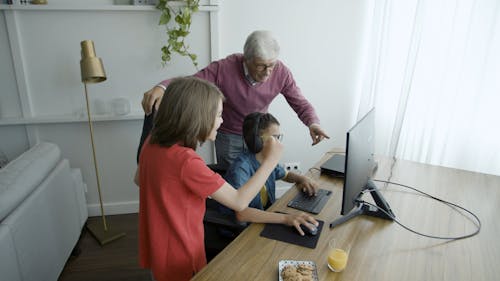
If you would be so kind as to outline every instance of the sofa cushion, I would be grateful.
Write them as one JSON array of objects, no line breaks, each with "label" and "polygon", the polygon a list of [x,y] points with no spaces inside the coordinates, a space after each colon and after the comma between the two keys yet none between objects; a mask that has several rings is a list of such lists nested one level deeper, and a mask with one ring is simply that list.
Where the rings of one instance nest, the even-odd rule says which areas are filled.
[{"label": "sofa cushion", "polygon": [[33,191],[44,179],[59,161],[61,154],[60,150],[56,144],[43,142],[34,146],[9,163],[9,164],[0,170],[0,222]]},{"label": "sofa cushion", "polygon": [[18,260],[19,267],[23,281],[57,280],[70,254],[80,235],[81,230],[80,217],[76,194],[76,186],[74,182],[68,160],[64,159],[60,161],[33,192],[14,210],[3,221],[0,226],[7,226],[11,233]]},{"label": "sofa cushion", "polygon": [[21,281],[21,272],[19,267],[13,240],[10,232],[7,226],[0,225],[0,271],[2,280],[17,281]]}]

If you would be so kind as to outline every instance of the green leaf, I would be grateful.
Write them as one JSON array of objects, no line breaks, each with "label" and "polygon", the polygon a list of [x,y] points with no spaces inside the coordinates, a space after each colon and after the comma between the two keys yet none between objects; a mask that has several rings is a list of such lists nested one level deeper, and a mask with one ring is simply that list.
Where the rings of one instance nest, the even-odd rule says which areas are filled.
[{"label": "green leaf", "polygon": [[175,22],[179,24],[180,25],[184,24],[184,18],[180,15],[182,14],[178,14],[175,18]]},{"label": "green leaf", "polygon": [[161,57],[163,62],[166,62],[171,60],[171,52],[167,49],[169,48],[162,48],[162,55]]},{"label": "green leaf", "polygon": [[156,6],[156,9],[163,10],[166,5],[166,2],[168,1],[164,0],[159,0]]},{"label": "green leaf", "polygon": [[160,18],[159,25],[164,25],[168,24],[169,20],[170,22],[171,16],[171,15],[169,10],[166,11],[165,11],[161,14]]},{"label": "green leaf", "polygon": [[190,34],[188,33],[190,32],[183,30],[178,30],[177,33],[179,37],[185,37]]},{"label": "green leaf", "polygon": [[[192,62],[194,66],[198,66],[196,54],[189,53],[189,46],[186,45],[184,41],[186,37],[190,34],[190,30],[192,19],[192,15],[199,10],[199,0],[186,0],[186,5],[176,9],[177,13],[173,11],[171,6],[167,5],[170,0],[159,0],[156,8],[161,11],[159,24],[167,26],[166,27],[167,44],[161,48],[162,56],[161,56],[164,67],[167,62],[171,60],[172,52],[182,56],[188,56]],[[175,17],[172,20],[172,12]]]},{"label": "green leaf", "polygon": [[177,30],[175,29],[168,29],[167,32],[167,36],[168,34],[169,38],[175,37],[179,37],[177,35]]},{"label": "green leaf", "polygon": [[168,39],[168,44],[171,45],[175,44],[176,41],[177,43],[178,38],[177,36],[171,35],[170,35]]}]

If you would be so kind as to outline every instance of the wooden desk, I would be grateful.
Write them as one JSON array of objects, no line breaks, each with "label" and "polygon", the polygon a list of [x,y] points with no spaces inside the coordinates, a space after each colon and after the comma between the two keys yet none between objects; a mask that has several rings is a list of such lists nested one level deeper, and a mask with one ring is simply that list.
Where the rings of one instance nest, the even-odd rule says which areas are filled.
[{"label": "wooden desk", "polygon": [[[481,219],[482,228],[479,234],[471,238],[451,242],[423,237],[407,231],[396,223],[365,216],[358,217],[333,229],[328,228],[329,223],[340,216],[343,184],[341,180],[320,176],[318,170],[311,170],[312,177],[319,179],[321,188],[333,190],[333,196],[320,214],[314,217],[326,221],[315,250],[261,237],[263,224],[252,224],[201,271],[192,280],[278,280],[278,264],[280,260],[312,260],[317,264],[319,280],[352,280],[356,281],[391,280],[500,280],[500,225],[498,217],[500,213],[500,177],[399,160],[394,165],[391,181],[413,186],[430,194],[462,206],[472,211]],[[422,233],[444,236],[459,236],[473,232],[475,227],[471,220],[442,204],[400,187],[377,183],[396,216],[404,224]],[[333,237],[340,239],[349,239],[353,243],[347,267],[342,273],[330,272],[326,264],[328,241]],[[270,208],[271,211],[295,212],[296,210],[286,207],[287,202],[296,194],[297,190],[293,188]],[[391,160],[386,158],[378,158],[379,168],[374,178],[388,180]],[[328,154],[318,162],[317,167],[332,155]]]}]

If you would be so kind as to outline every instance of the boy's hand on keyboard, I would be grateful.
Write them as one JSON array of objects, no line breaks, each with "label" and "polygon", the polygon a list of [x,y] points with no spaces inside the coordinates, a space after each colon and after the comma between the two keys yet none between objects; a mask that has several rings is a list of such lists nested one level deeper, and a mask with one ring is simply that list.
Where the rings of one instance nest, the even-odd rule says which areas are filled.
[{"label": "boy's hand on keyboard", "polygon": [[303,192],[309,195],[309,196],[313,196],[317,195],[318,189],[319,187],[316,181],[313,180],[308,177],[304,176],[301,176],[299,180],[296,183],[297,188]]},{"label": "boy's hand on keyboard", "polygon": [[317,227],[319,224],[313,217],[303,212],[299,212],[301,213],[289,214],[286,215],[285,224],[291,226],[295,227],[297,231],[301,235],[303,236],[305,234],[303,230],[302,230],[300,226],[301,224],[306,225],[308,223],[312,224]]}]

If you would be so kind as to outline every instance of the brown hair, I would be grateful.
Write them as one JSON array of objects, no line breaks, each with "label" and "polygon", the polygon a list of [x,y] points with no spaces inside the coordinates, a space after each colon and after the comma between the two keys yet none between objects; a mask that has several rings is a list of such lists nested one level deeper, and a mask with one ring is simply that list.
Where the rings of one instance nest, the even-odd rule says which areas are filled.
[{"label": "brown hair", "polygon": [[184,77],[173,79],[166,89],[154,121],[154,126],[151,137],[151,143],[169,147],[176,143],[180,143],[180,145],[196,149],[199,142],[204,142],[208,137],[214,125],[219,103],[219,101],[224,101],[224,97],[218,88],[210,82],[194,77]]}]

